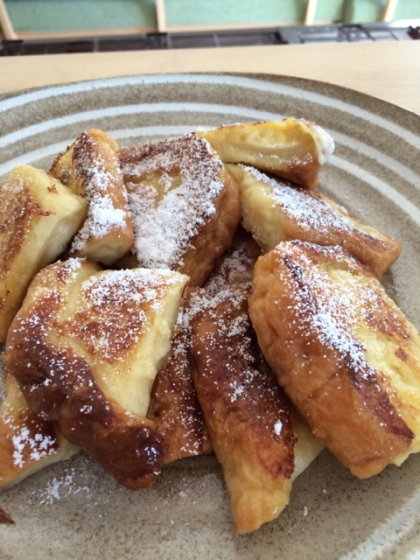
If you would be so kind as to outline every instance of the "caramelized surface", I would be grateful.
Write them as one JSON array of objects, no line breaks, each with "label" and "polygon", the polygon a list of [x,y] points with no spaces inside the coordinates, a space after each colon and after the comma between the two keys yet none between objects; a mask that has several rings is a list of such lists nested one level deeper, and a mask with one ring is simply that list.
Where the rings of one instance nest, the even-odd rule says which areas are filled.
[{"label": "caramelized surface", "polygon": [[381,283],[345,251],[338,247],[326,248],[302,242],[283,243],[259,260],[256,267],[250,304],[250,314],[262,351],[293,402],[319,438],[357,476],[363,478],[377,474],[390,462],[401,463],[411,451],[418,450],[420,433],[418,420],[420,409],[420,342],[418,333],[386,295]]},{"label": "caramelized surface", "polygon": [[166,268],[179,271],[190,276],[190,285],[202,285],[212,269],[215,261],[229,245],[240,219],[238,186],[207,142],[198,138],[194,133],[183,137],[120,150],[121,166],[128,192],[135,236],[134,251],[140,266]]},{"label": "caramelized surface", "polygon": [[332,245],[339,245],[344,247],[361,262],[369,267],[376,276],[380,279],[385,271],[397,260],[401,250],[400,244],[371,227],[363,224],[345,210],[322,194],[298,189],[295,185],[269,177],[254,168],[240,165],[229,165],[228,168],[240,186],[241,205],[243,214],[242,224],[249,230],[265,252],[272,250],[281,242],[297,239],[325,246]]},{"label": "caramelized surface", "polygon": [[46,467],[60,461],[68,459],[78,452],[78,448],[72,445],[62,436],[53,422],[44,419],[31,411],[14,377],[6,373],[5,384],[6,397],[0,406],[0,488],[7,488],[20,482],[25,478]]},{"label": "caramelized surface", "polygon": [[152,391],[147,417],[165,428],[169,443],[169,448],[165,459],[165,463],[186,457],[210,453],[213,449],[209,433],[205,423],[201,407],[198,401],[192,377],[192,367],[189,352],[189,333],[184,329],[173,339],[171,351],[167,360],[157,375]]},{"label": "caramelized surface", "polygon": [[8,328],[24,297],[27,287],[36,273],[43,267],[52,262],[62,253],[85,218],[86,214],[86,202],[80,197],[75,195],[58,181],[41,170],[22,165],[15,168],[5,183],[0,188],[0,341],[5,341]]},{"label": "caramelized surface", "polygon": [[247,289],[239,287],[221,293],[204,306],[199,295],[191,301],[193,306],[203,306],[202,312],[196,312],[192,321],[193,334],[192,352],[196,365],[194,376],[195,387],[209,429],[216,454],[222,465],[225,479],[231,499],[231,505],[237,533],[243,533],[257,529],[260,525],[277,517],[288,503],[294,464],[294,448],[295,438],[290,404],[260,357],[246,310]]},{"label": "caramelized surface", "polygon": [[122,175],[119,167],[118,150],[118,144],[109,136],[100,130],[93,129],[83,132],[69,148],[66,152],[57,156],[49,172],[50,175],[57,178],[79,196],[85,197],[88,203],[88,214],[86,220],[74,239],[70,249],[70,255],[76,257],[86,257],[92,261],[109,265],[115,262],[130,250],[134,241],[131,219],[128,211],[127,196]]},{"label": "caramelized surface", "polygon": [[63,433],[70,441],[84,448],[121,482],[132,488],[147,486],[153,482],[162,465],[167,446],[163,432],[145,417],[154,378],[169,349],[172,331],[187,278],[174,272],[142,270],[118,271],[100,271],[96,265],[77,258],[45,268],[34,280],[23,305],[13,324],[7,340],[6,359],[9,369],[17,378],[32,409],[50,419],[58,422]]},{"label": "caramelized surface", "polygon": [[[159,372],[154,383],[147,417],[164,424],[169,440],[169,448],[165,462],[170,462],[179,458],[207,453],[213,450],[210,437],[196,393],[192,377],[192,365],[190,355],[190,332],[191,328],[188,310],[185,312],[181,311],[178,321],[179,332],[172,342],[171,352],[165,364]],[[250,282],[252,278],[254,264],[260,252],[259,247],[248,233],[239,227],[234,237],[231,248],[219,258],[213,271],[205,284],[206,295],[215,295],[221,290],[234,285]]]},{"label": "caramelized surface", "polygon": [[334,141],[322,128],[308,121],[301,119],[287,118],[279,121],[259,122],[255,123],[230,125],[199,133],[201,137],[207,139],[219,155],[223,163],[244,163],[294,182],[309,190],[315,188],[318,182],[318,174],[322,166],[334,150]]}]

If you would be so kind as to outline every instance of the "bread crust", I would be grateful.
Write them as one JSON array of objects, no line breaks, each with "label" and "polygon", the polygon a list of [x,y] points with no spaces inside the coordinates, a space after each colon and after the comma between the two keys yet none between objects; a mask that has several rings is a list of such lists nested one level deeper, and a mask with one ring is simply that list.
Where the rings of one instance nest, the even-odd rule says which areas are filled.
[{"label": "bread crust", "polygon": [[[194,369],[194,381],[198,396],[217,456],[222,466],[230,497],[236,532],[240,534],[255,530],[262,524],[277,517],[288,503],[294,466],[294,450],[295,436],[290,404],[260,356],[247,313],[247,301],[248,289],[244,287],[235,287],[218,295],[208,306],[204,304],[201,312],[194,312],[192,320],[192,354],[196,365]],[[206,295],[198,295],[192,299],[192,306],[202,305],[198,300]]]},{"label": "bread crust", "polygon": [[14,168],[5,184],[0,185],[0,245],[1,249],[0,270],[0,341],[4,342],[10,325],[22,302],[31,280],[40,269],[54,261],[66,248],[74,235],[86,217],[86,202],[80,197],[75,195],[57,180],[47,175],[44,171],[23,165]]},{"label": "bread crust", "polygon": [[[249,304],[250,314],[262,351],[286,392],[319,439],[358,477],[365,478],[378,473],[399,455],[409,452],[414,435],[399,413],[396,405],[398,396],[382,372],[375,369],[366,360],[364,346],[358,339],[356,329],[363,320],[358,313],[365,302],[369,316],[369,298],[384,290],[372,274],[341,247],[324,247],[296,241],[279,244],[277,248],[259,259],[256,266]],[[375,337],[375,330],[371,324],[367,326]]]},{"label": "bread crust", "polygon": [[240,194],[243,217],[242,224],[255,238],[265,252],[272,250],[282,241],[298,240],[326,246],[341,245],[363,264],[367,265],[380,280],[384,272],[400,257],[401,245],[396,241],[372,227],[364,224],[349,213],[346,209],[319,192],[307,191],[291,183],[271,177],[249,166],[235,165],[227,165],[228,169],[235,177],[240,187]]},{"label": "bread crust", "polygon": [[70,444],[59,431],[56,424],[38,415],[29,408],[23,395],[15,379],[10,373],[6,372],[4,383],[6,395],[0,407],[0,488],[5,489],[20,482],[27,477],[50,465],[60,461],[68,459],[78,452],[79,448]]},{"label": "bread crust", "polygon": [[229,246],[240,220],[239,192],[237,183],[227,171],[216,154],[205,140],[200,139],[193,133],[182,137],[119,150],[121,166],[128,192],[135,233],[134,252],[140,266],[169,268],[190,276],[190,286],[201,286],[211,271],[216,260]]},{"label": "bread crust", "polygon": [[92,261],[110,265],[114,263],[130,250],[134,242],[134,238],[131,219],[128,208],[127,195],[119,166],[118,145],[109,135],[98,129],[84,131],[65,152],[58,155],[49,171],[50,175],[58,179],[75,193],[86,198],[88,205],[88,215],[83,225],[75,237],[68,253],[73,257],[86,257]]},{"label": "bread crust", "polygon": [[[132,489],[147,487],[154,482],[162,467],[168,446],[165,431],[148,419],[125,409],[113,398],[104,392],[85,353],[75,351],[75,346],[66,342],[66,332],[60,342],[60,322],[56,319],[63,311],[63,297],[61,292],[74,274],[79,274],[88,279],[99,270],[99,266],[85,261],[72,260],[67,263],[58,263],[43,270],[35,279],[22,308],[16,317],[8,335],[5,358],[8,369],[15,376],[24,395],[32,410],[49,420],[57,422],[63,435],[71,442],[85,449],[121,483]],[[116,355],[110,349],[107,355],[116,368],[121,355],[125,355],[124,341],[117,338],[112,342]]]},{"label": "bread crust", "polygon": [[189,345],[189,336],[188,329],[184,329],[175,336],[172,342],[171,351],[164,365],[158,373],[153,386],[147,417],[158,425],[163,427],[167,435],[169,446],[165,459],[166,464],[182,458],[213,452],[213,447],[210,437],[197,396],[193,381]]},{"label": "bread crust", "polygon": [[271,121],[229,125],[198,133],[200,137],[205,138],[217,152],[224,163],[241,163],[253,166],[261,170],[278,176],[295,183],[306,189],[314,189],[318,183],[318,177],[321,167],[334,150],[334,142],[328,133],[312,122],[302,119],[286,118],[278,121]]}]

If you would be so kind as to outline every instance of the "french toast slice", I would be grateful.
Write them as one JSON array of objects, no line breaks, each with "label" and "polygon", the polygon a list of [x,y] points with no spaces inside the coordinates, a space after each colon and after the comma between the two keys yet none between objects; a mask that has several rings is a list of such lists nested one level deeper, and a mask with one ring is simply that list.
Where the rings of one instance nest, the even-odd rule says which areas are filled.
[{"label": "french toast slice", "polygon": [[128,193],[135,237],[134,252],[140,266],[171,269],[189,275],[191,286],[202,285],[212,269],[215,261],[230,244],[240,219],[238,186],[207,141],[192,133],[181,137],[120,150],[121,167]]},{"label": "french toast slice", "polygon": [[86,198],[88,205],[88,216],[74,239],[69,254],[73,257],[85,257],[92,261],[110,265],[114,263],[131,249],[134,239],[126,192],[119,164],[117,142],[104,132],[96,128],[83,132],[65,152],[57,156],[49,172],[51,176],[55,177],[77,194]]},{"label": "french toast slice", "polygon": [[6,395],[0,407],[0,489],[6,489],[20,482],[27,477],[55,463],[69,459],[78,452],[79,448],[69,443],[60,432],[55,424],[38,416],[29,408],[23,395],[14,377],[6,372],[4,383]]},{"label": "french toast slice", "polygon": [[168,441],[168,450],[165,457],[165,463],[169,463],[179,459],[209,453],[213,451],[212,443],[196,393],[192,376],[192,366],[190,356],[190,346],[189,325],[183,326],[181,317],[179,331],[173,339],[170,353],[164,365],[157,374],[152,390],[147,417],[165,430]]},{"label": "french toast slice", "polygon": [[380,280],[384,273],[399,257],[401,250],[400,244],[388,236],[359,221],[344,208],[318,192],[306,191],[284,181],[272,178],[252,167],[240,165],[228,165],[227,167],[239,184],[243,218],[242,223],[246,230],[250,231],[265,252],[272,250],[282,241],[299,240],[324,245],[339,245],[344,247],[363,264],[367,265]]},{"label": "french toast slice", "polygon": [[253,166],[263,171],[277,175],[287,180],[294,182],[307,189],[313,189],[317,186],[320,169],[334,151],[334,141],[330,135],[318,125],[303,119],[287,118],[277,121],[270,121],[245,124],[235,124],[197,133],[200,137],[205,138],[217,152],[224,163],[241,163]]},{"label": "french toast slice", "polygon": [[359,478],[366,478],[381,472],[388,463],[401,464],[409,454],[420,451],[420,336],[417,330],[404,316],[372,273],[341,247],[323,247],[313,244],[295,241],[281,243],[272,251],[260,258],[256,264],[249,310],[261,349],[284,389],[317,436],[333,454]]},{"label": "french toast slice", "polygon": [[232,511],[236,533],[241,534],[256,530],[263,524],[276,518],[288,503],[293,479],[304,470],[323,448],[301,419],[296,418],[291,404],[262,357],[247,312],[248,286],[235,286],[210,297],[201,290],[190,302],[192,331],[192,354],[196,365],[194,369],[194,381],[200,403],[209,429],[215,452],[222,466],[225,481],[230,495]]},{"label": "french toast slice", "polygon": [[87,210],[86,203],[82,198],[74,194],[57,180],[47,175],[44,171],[21,164],[14,169],[4,184],[0,186],[0,343],[5,341],[8,329],[24,297],[29,284],[38,271],[55,260],[65,249],[85,218]]},{"label": "french toast slice", "polygon": [[160,471],[167,449],[165,433],[146,417],[153,381],[169,350],[173,328],[188,278],[178,273],[166,270],[137,269],[122,271],[102,271],[97,264],[80,259],[70,259],[44,268],[35,278],[9,332],[6,345],[5,361],[8,369],[16,378],[32,410],[50,420],[57,422],[64,436],[71,442],[86,450],[120,482],[133,489],[150,486]]},{"label": "french toast slice", "polygon": [[[170,462],[180,458],[208,453],[214,450],[196,393],[192,376],[192,365],[190,356],[191,336],[190,314],[188,310],[188,296],[187,294],[185,308],[181,309],[177,324],[178,332],[172,342],[171,352],[165,364],[159,372],[154,383],[147,417],[157,422],[163,422],[169,439],[169,448],[165,462]],[[261,251],[251,235],[239,226],[232,242],[232,246],[218,259],[210,276],[204,284],[206,296],[214,296],[220,291],[232,286],[251,282],[255,262]]]}]

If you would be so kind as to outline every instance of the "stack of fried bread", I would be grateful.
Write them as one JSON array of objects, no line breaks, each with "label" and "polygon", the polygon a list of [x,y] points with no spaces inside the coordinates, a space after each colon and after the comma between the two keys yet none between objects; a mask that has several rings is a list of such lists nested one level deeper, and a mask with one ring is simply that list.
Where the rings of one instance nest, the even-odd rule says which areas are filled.
[{"label": "stack of fried bread", "polygon": [[[102,130],[84,131],[65,153],[57,156],[49,172],[18,167],[0,190],[1,215],[0,244],[7,258],[0,268],[0,330],[6,343],[6,396],[0,410],[0,487],[5,488],[49,464],[67,458],[82,448],[123,484],[134,490],[152,485],[166,463],[214,451],[221,465],[230,499],[236,533],[246,533],[277,517],[288,503],[293,481],[325,446],[358,477],[365,478],[378,473],[389,463],[401,464],[410,453],[420,450],[420,335],[386,294],[379,280],[400,255],[399,243],[361,222],[327,197],[315,191],[322,166],[335,147],[332,138],[320,127],[305,120],[288,118],[282,121],[232,125],[139,146],[121,148]],[[31,266],[22,271],[30,252]],[[57,192],[64,199],[54,206]],[[57,228],[64,236],[55,240]],[[25,207],[21,218],[17,206]]]}]

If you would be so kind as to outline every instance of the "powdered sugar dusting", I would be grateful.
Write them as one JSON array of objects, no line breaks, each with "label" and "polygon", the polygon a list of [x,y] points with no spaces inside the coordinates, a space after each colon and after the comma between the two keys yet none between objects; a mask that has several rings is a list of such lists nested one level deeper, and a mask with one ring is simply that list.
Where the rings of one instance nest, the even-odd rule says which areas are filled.
[{"label": "powdered sugar dusting", "polygon": [[88,212],[88,216],[73,242],[71,250],[76,251],[84,249],[88,240],[94,238],[99,238],[104,237],[113,231],[119,229],[123,231],[126,229],[126,225],[127,213],[120,208],[115,208],[112,200],[110,196],[106,195],[102,197],[96,193],[90,200]]},{"label": "powdered sugar dusting", "polygon": [[281,433],[283,425],[280,419],[275,423],[274,427],[274,431],[277,436],[279,436]]},{"label": "powdered sugar dusting", "polygon": [[136,270],[118,270],[106,272],[88,279],[83,284],[82,288],[85,300],[96,307],[101,308],[105,306],[118,304],[130,307],[150,304],[155,309],[159,308],[160,301],[168,286],[177,284],[181,280],[179,276],[168,270],[134,269]]},{"label": "powdered sugar dusting", "polygon": [[13,455],[13,461],[15,466],[19,468],[23,467],[25,462],[25,455],[29,457],[29,460],[35,462],[56,452],[57,445],[57,441],[53,438],[40,432],[32,435],[30,431],[25,425],[18,434],[13,436],[12,440],[14,448]]},{"label": "powdered sugar dusting", "polygon": [[82,283],[81,290],[81,305],[70,319],[59,326],[59,331],[62,335],[75,337],[85,342],[93,353],[108,362],[119,361],[126,359],[128,349],[133,347],[144,333],[152,326],[155,315],[159,310],[166,295],[171,286],[181,285],[185,277],[175,272],[168,270],[135,269],[127,270],[104,271],[94,275]]},{"label": "powdered sugar dusting", "polygon": [[253,239],[251,235],[242,230],[240,230],[233,242],[231,249],[224,254],[218,261],[211,275],[204,286],[207,293],[213,295],[233,285],[248,284],[252,281],[253,272],[255,263],[261,252],[261,250]]},{"label": "powdered sugar dusting", "polygon": [[112,232],[123,234],[127,233],[128,229],[127,221],[129,217],[127,209],[127,195],[123,181],[123,177],[118,164],[118,157],[114,153],[114,158],[110,157],[107,168],[100,146],[95,140],[93,135],[86,131],[76,141],[74,145],[76,172],[76,176],[83,182],[84,194],[88,202],[88,214],[83,226],[75,237],[71,249],[71,253],[85,249],[88,242],[94,239],[102,238]]},{"label": "powdered sugar dusting", "polygon": [[[146,267],[177,268],[183,264],[183,256],[190,247],[191,240],[215,212],[214,199],[219,195],[223,188],[220,178],[222,163],[215,155],[207,141],[199,138],[194,134],[189,134],[183,137],[154,143],[123,153],[121,157],[121,165],[127,187],[135,237],[134,251],[140,263]],[[159,175],[157,182],[160,188],[150,178]]]},{"label": "powdered sugar dusting", "polygon": [[69,496],[75,496],[82,493],[87,498],[91,498],[91,489],[87,486],[80,486],[76,481],[76,470],[72,467],[68,472],[68,473],[60,477],[52,477],[47,483],[46,487],[39,490],[40,504],[43,505],[51,505],[60,500]]},{"label": "powdered sugar dusting", "polygon": [[[374,292],[370,287],[368,282],[363,282],[357,274],[346,274],[345,282],[341,282],[339,286],[330,278],[327,267],[318,266],[302,251],[300,247],[315,247],[318,252],[323,254],[339,267],[341,262],[345,263],[352,259],[345,251],[338,247],[322,247],[296,242],[287,244],[288,252],[294,263],[294,269],[293,278],[299,279],[299,290],[293,290],[294,305],[301,329],[307,332],[315,332],[323,345],[338,352],[349,364],[352,369],[366,377],[375,378],[375,371],[367,363],[365,355],[365,348],[357,339],[355,331],[358,323],[365,313],[364,302],[368,302],[375,298]],[[282,282],[290,282],[289,272],[279,275]],[[285,250],[279,245],[279,251]]]},{"label": "powdered sugar dusting", "polygon": [[[275,205],[279,205],[286,214],[298,223],[300,227],[306,230],[311,230],[315,229],[321,234],[327,234],[333,231],[339,231],[341,232],[354,230],[354,227],[349,220],[333,211],[329,204],[318,194],[310,191],[302,190],[289,185],[288,183],[282,182],[268,176],[254,168],[246,166],[242,166],[245,171],[253,176],[259,181],[269,186],[271,190],[270,196],[273,200]],[[346,213],[345,209],[341,208],[342,213]]]}]

